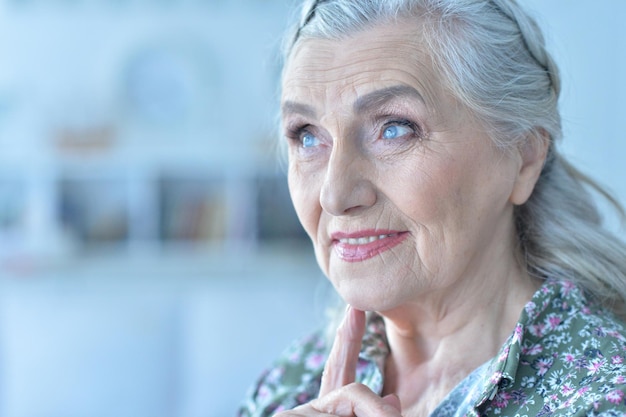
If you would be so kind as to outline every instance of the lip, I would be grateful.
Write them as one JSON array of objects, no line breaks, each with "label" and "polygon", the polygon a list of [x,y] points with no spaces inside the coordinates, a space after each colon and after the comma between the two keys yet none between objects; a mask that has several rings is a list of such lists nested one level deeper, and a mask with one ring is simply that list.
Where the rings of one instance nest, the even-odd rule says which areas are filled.
[{"label": "lip", "polygon": [[408,235],[408,232],[393,230],[373,230],[364,230],[353,233],[336,232],[331,235],[333,248],[338,257],[347,262],[360,262],[374,257],[402,243]]}]

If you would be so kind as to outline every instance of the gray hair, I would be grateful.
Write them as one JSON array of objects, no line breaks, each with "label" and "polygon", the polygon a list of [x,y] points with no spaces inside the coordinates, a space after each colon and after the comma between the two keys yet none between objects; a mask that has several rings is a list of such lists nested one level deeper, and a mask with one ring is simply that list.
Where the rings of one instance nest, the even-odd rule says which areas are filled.
[{"label": "gray hair", "polygon": [[535,189],[528,202],[515,208],[515,219],[519,245],[520,262],[532,276],[544,279],[550,277],[568,279],[583,287],[591,296],[610,306],[626,319],[626,244],[602,227],[602,220],[592,198],[594,192],[606,198],[624,218],[624,211],[616,200],[594,182],[571,166],[556,149],[562,134],[558,102],[560,91],[560,79],[557,67],[547,50],[541,30],[535,21],[513,0],[316,0],[304,2],[300,20],[286,40],[283,58],[288,61],[293,48],[300,40],[313,38],[340,39],[375,25],[401,18],[412,18],[423,30],[423,35],[445,86],[484,123],[495,143],[504,149],[512,149],[533,141],[550,140],[548,157]]}]

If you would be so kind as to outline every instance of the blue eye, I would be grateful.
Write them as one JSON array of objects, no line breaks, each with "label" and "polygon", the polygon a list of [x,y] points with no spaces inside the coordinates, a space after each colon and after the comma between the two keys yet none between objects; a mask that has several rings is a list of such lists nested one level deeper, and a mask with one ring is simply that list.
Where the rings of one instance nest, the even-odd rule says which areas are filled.
[{"label": "blue eye", "polygon": [[307,148],[317,146],[321,143],[320,142],[313,134],[307,132],[303,134],[301,138],[302,146],[302,147]]},{"label": "blue eye", "polygon": [[409,126],[401,124],[393,124],[385,127],[382,133],[382,139],[395,139],[403,136],[407,134],[413,133],[413,129]]}]

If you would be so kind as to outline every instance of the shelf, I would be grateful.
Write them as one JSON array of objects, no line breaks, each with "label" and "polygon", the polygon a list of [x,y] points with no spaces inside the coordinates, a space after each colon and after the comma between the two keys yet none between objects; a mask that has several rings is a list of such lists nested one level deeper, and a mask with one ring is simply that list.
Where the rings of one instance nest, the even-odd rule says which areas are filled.
[{"label": "shelf", "polygon": [[66,283],[72,285],[89,285],[104,282],[116,285],[120,284],[173,283],[180,285],[202,282],[213,285],[224,284],[233,287],[240,285],[254,285],[288,277],[322,277],[314,257],[313,250],[309,245],[299,243],[291,244],[284,242],[280,244],[269,244],[262,247],[250,248],[239,247],[228,249],[207,248],[190,250],[182,245],[178,245],[120,254],[117,248],[102,248],[80,256],[32,261],[25,259],[13,260],[12,268],[6,268],[12,264],[4,263],[5,269],[0,269],[0,285],[45,285],[57,283]]},{"label": "shelf", "polygon": [[231,2],[207,2],[203,0],[174,0],[166,3],[140,0],[120,3],[107,1],[48,2],[32,0],[10,2],[1,7],[3,20],[0,31],[4,39],[15,39],[1,48],[7,62],[0,77],[0,143],[6,145],[0,155],[0,275],[32,276],[55,272],[60,264],[64,270],[81,269],[85,259],[100,265],[154,265],[155,275],[174,253],[190,256],[192,265],[221,263],[232,252],[254,257],[268,245],[306,245],[307,239],[290,204],[285,175],[278,167],[271,123],[279,68],[266,57],[279,53],[273,35],[282,32],[284,5],[250,0]]}]

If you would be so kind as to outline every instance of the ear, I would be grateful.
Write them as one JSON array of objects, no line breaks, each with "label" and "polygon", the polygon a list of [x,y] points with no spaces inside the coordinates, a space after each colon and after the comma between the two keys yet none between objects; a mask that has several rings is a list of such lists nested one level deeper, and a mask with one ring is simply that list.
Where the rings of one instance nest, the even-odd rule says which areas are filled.
[{"label": "ear", "polygon": [[519,170],[510,198],[511,203],[515,205],[522,205],[528,200],[532,193],[543,168],[550,143],[550,136],[545,130],[541,129],[533,133],[529,134],[529,136],[519,148],[518,150],[521,164]]}]

